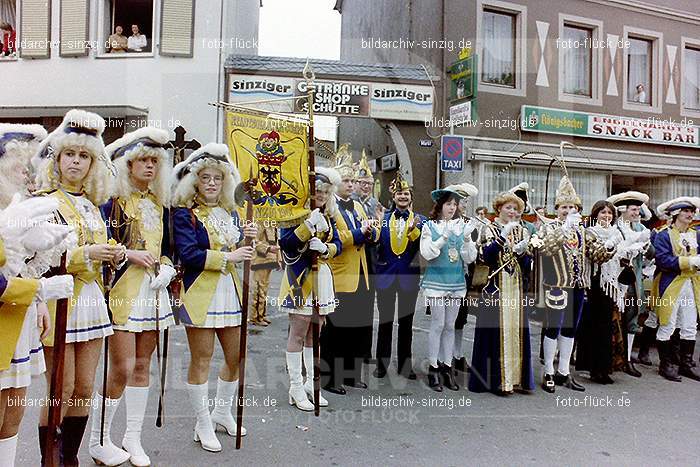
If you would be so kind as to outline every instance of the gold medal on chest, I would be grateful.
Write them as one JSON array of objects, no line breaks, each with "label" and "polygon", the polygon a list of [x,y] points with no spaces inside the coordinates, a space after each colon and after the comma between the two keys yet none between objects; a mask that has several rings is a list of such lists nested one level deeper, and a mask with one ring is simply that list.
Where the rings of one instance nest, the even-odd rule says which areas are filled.
[{"label": "gold medal on chest", "polygon": [[459,255],[457,249],[453,247],[450,247],[448,251],[448,255],[449,261],[453,263],[457,262]]}]

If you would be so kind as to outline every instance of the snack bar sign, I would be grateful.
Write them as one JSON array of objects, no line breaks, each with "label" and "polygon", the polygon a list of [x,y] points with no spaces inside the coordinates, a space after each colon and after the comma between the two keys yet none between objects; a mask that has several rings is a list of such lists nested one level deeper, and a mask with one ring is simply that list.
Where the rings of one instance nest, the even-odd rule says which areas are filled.
[{"label": "snack bar sign", "polygon": [[521,125],[522,131],[562,134],[585,137],[632,141],[644,143],[693,147],[700,147],[700,127],[654,118],[644,119],[570,111],[525,105],[521,109],[522,120]]},{"label": "snack bar sign", "polygon": [[[317,80],[314,101],[314,114],[342,117],[355,117],[426,122],[433,118],[433,89],[429,85],[365,82],[338,80]],[[238,103],[249,103],[245,106],[262,110],[286,113],[306,113],[308,106],[307,100],[303,98],[308,94],[307,81],[289,77],[240,74],[228,74],[228,102],[233,104]]]}]

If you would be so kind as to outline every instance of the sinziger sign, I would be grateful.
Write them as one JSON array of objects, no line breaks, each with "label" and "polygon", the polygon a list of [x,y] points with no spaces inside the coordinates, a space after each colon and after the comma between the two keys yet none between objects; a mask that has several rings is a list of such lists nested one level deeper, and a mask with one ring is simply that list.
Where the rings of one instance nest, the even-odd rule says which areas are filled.
[{"label": "sinziger sign", "polygon": [[654,144],[671,145],[690,147],[700,147],[700,127],[655,118],[643,119],[572,111],[525,105],[523,105],[521,111],[522,118],[521,127],[523,131],[562,134],[585,137],[631,141]]},{"label": "sinziger sign", "polygon": [[[356,117],[398,120],[405,120],[425,122],[433,117],[433,90],[431,86],[338,80],[316,80],[314,112],[320,115],[330,115],[340,117]],[[240,74],[229,74],[229,82],[228,103],[236,103],[305,96],[307,92],[307,86],[304,80],[288,77]],[[303,99],[277,101],[267,106],[261,105],[263,109],[287,113],[306,113],[308,103]]]}]

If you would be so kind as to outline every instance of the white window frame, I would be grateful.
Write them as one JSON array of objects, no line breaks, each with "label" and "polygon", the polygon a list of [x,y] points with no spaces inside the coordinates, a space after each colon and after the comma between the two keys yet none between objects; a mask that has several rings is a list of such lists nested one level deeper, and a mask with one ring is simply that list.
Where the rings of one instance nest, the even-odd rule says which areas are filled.
[{"label": "white window frame", "polygon": [[563,57],[566,50],[562,47],[558,47],[558,101],[563,102],[578,103],[598,106],[602,106],[603,84],[603,56],[604,50],[600,45],[604,40],[603,21],[595,19],[559,13],[559,38],[563,39],[565,26],[579,27],[591,30],[591,40],[598,43],[598,47],[591,46],[591,96],[580,96],[564,92],[563,65]]},{"label": "white window frame", "polygon": [[[479,92],[484,92],[525,97],[527,88],[527,6],[498,0],[477,0],[477,24],[476,28],[478,63],[478,81]],[[501,12],[515,16],[515,59],[514,63],[515,87],[507,87],[481,81],[483,66],[483,52],[484,42],[482,38],[483,25],[482,25],[484,8]]]},{"label": "white window frame", "polygon": [[681,107],[680,112],[681,116],[689,117],[700,118],[700,109],[686,108],[685,105],[685,72],[686,68],[685,57],[685,52],[686,48],[691,48],[700,51],[700,39],[691,38],[682,36],[681,41],[681,64],[680,71],[681,69],[680,78],[680,101]]},{"label": "white window frame", "polygon": [[[157,15],[159,11],[159,0],[153,0],[152,15],[152,27],[151,52],[146,52],[134,53],[132,52],[111,54],[107,52],[105,46],[109,36],[113,32],[106,33],[103,20],[106,13],[105,8],[106,0],[97,0],[98,8],[97,26],[96,30],[98,47],[95,56],[96,58],[105,59],[117,59],[150,58],[155,57],[155,50],[157,46],[156,42],[156,38],[160,37],[160,21],[157,21]],[[130,28],[127,32],[125,29],[125,33],[130,33]]]},{"label": "white window frame", "polygon": [[652,42],[652,71],[651,75],[652,83],[652,93],[650,93],[650,105],[637,103],[628,101],[628,69],[627,65],[628,61],[629,51],[629,47],[623,47],[623,109],[634,111],[661,114],[662,110],[664,90],[662,89],[663,85],[663,53],[664,49],[663,40],[663,33],[629,26],[624,26],[623,38],[625,44],[629,39],[630,35],[636,38],[648,40]]}]

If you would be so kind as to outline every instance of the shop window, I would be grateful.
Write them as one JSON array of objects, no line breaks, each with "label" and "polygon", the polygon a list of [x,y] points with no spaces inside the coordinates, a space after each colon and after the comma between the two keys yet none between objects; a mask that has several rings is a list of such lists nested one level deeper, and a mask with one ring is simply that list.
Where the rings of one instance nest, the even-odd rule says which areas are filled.
[{"label": "shop window", "polygon": [[686,46],[683,51],[683,102],[683,108],[700,112],[700,48],[696,47],[688,47]]},{"label": "shop window", "polygon": [[478,54],[480,74],[481,91],[524,96],[526,80],[526,6],[495,0],[478,0],[477,34],[478,40]]},{"label": "shop window", "polygon": [[104,40],[101,52],[113,56],[127,57],[146,54],[151,55],[153,50],[154,22],[154,0],[101,0],[102,12],[101,36]]},{"label": "shop window", "polygon": [[[547,205],[547,212],[551,215],[554,211],[554,200],[561,175],[558,170],[552,170],[547,187],[547,169],[540,166],[515,166],[506,171],[502,172],[507,165],[484,163],[482,171],[482,177],[478,199],[478,205],[490,206],[492,200],[500,193],[517,185],[523,181],[527,181],[530,187],[529,202],[533,209],[539,206],[544,206],[545,196],[545,188],[548,188]],[[582,199],[584,213],[590,213],[591,206],[598,200],[607,198],[609,194],[608,182],[609,178],[608,172],[601,170],[596,171],[569,169],[571,178],[577,193]]]},{"label": "shop window", "polygon": [[635,103],[649,105],[651,104],[652,86],[652,73],[653,69],[652,64],[653,41],[646,39],[630,37],[629,40],[630,45],[627,57],[627,74],[628,78],[627,89],[627,101]]},{"label": "shop window", "polygon": [[16,31],[17,23],[16,21],[17,17],[16,0],[0,0],[0,60],[14,60],[17,56],[17,49],[18,39]]}]

